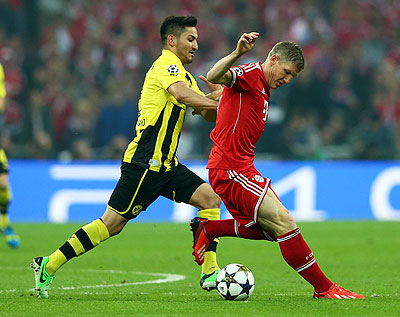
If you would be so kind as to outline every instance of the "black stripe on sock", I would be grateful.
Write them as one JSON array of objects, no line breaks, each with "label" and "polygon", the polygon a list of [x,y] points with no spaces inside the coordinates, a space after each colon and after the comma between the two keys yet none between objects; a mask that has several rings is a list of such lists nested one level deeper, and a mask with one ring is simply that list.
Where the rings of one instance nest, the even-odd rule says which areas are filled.
[{"label": "black stripe on sock", "polygon": [[212,241],[209,245],[207,249],[207,253],[208,251],[212,251],[216,252],[216,250],[218,243],[216,241]]},{"label": "black stripe on sock", "polygon": [[59,249],[64,255],[68,261],[74,257],[76,257],[77,256],[73,248],[69,243],[70,242],[65,242]]},{"label": "black stripe on sock", "polygon": [[81,228],[75,234],[77,238],[78,238],[86,252],[90,250],[94,247],[89,237],[85,231]]}]

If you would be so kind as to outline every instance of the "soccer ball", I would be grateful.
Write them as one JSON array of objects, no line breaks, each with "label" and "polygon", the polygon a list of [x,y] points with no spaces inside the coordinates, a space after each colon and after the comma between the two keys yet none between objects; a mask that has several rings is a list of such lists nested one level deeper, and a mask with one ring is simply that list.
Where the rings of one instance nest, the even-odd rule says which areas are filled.
[{"label": "soccer ball", "polygon": [[216,281],[216,287],[217,291],[224,299],[229,300],[234,300],[239,301],[248,299],[253,292],[254,291],[255,283],[254,277],[252,273],[246,266],[239,264],[230,264],[226,266],[218,273]]}]

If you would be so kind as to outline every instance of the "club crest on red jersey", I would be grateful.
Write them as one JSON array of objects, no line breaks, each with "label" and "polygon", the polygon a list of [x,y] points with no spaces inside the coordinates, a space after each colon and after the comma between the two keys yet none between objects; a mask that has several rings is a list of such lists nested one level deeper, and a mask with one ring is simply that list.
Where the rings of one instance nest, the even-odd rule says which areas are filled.
[{"label": "club crest on red jersey", "polygon": [[236,72],[238,76],[242,76],[243,74],[243,69],[239,67],[234,67],[236,68],[233,68],[235,72]]}]

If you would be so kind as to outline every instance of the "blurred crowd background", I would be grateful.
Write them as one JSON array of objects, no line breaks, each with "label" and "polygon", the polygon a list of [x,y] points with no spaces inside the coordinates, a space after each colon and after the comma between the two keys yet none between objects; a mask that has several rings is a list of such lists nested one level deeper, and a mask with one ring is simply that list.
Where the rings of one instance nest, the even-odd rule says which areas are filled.
[{"label": "blurred crowd background", "polygon": [[[120,159],[127,144],[133,137],[141,86],[148,68],[161,52],[159,26],[167,15],[194,15],[198,18],[199,48],[194,60],[187,68],[195,76],[204,75],[216,60],[232,51],[242,32],[258,31],[261,36],[252,52],[238,61],[242,64],[252,61],[263,61],[274,43],[284,40],[294,40],[303,47],[306,63],[304,71],[290,84],[272,92],[269,119],[264,133],[257,146],[256,155],[258,159],[301,160],[333,160],[337,159],[382,160],[400,159],[400,0],[246,0],[95,0],[0,0],[0,63],[4,66],[7,92],[7,109],[2,119],[1,144],[10,158],[58,159],[65,160]],[[213,125],[188,111],[178,153],[180,159],[207,159],[211,145],[209,134]],[[207,87],[199,83],[204,92],[208,92]]]}]

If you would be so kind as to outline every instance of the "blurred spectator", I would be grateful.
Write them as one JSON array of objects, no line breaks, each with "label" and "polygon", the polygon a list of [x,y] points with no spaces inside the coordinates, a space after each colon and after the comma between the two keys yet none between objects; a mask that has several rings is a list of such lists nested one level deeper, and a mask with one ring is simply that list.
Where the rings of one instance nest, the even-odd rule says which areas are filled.
[{"label": "blurred spectator", "polygon": [[55,159],[56,157],[56,153],[55,153],[52,140],[49,134],[43,131],[39,131],[34,135],[33,139],[29,145],[28,143],[27,150],[27,155],[26,157],[37,159]]},{"label": "blurred spectator", "polygon": [[317,127],[315,122],[317,118],[312,114],[308,114],[304,116],[300,113],[295,113],[286,124],[287,127],[285,131],[283,140],[287,148],[287,156],[292,159],[303,160],[313,160],[320,159],[320,154],[321,142]]},{"label": "blurred spectator", "polygon": [[82,139],[88,140],[91,144],[94,137],[95,124],[97,116],[97,112],[88,99],[84,98],[77,100],[73,108],[73,111],[71,115],[67,124],[67,130],[69,145],[73,144],[76,141]]},{"label": "blurred spectator", "polygon": [[130,140],[128,140],[125,136],[121,135],[117,135],[113,137],[113,138],[109,143],[108,145],[103,148],[103,151],[101,157],[102,159],[111,160],[122,160],[122,156],[127,147]]},{"label": "blurred spectator", "polygon": [[92,160],[94,159],[93,154],[93,150],[90,145],[90,141],[89,143],[86,139],[78,139],[72,143],[71,150],[71,159],[76,160]]},{"label": "blurred spectator", "polygon": [[350,137],[350,143],[352,147],[354,159],[367,160],[388,160],[393,158],[396,152],[393,133],[380,121],[378,117],[372,117],[370,118],[363,118],[356,126],[353,130]]},{"label": "blurred spectator", "polygon": [[110,93],[103,105],[100,106],[100,113],[96,125],[96,129],[94,142],[94,146],[101,148],[110,145],[111,141],[117,136],[122,136],[129,140],[133,139],[137,115],[137,105],[127,98],[128,96],[124,95],[122,87],[118,87],[120,83],[118,82],[110,81],[108,89]]},{"label": "blurred spectator", "polygon": [[321,121],[325,121],[329,115],[330,110],[329,107],[329,87],[318,78],[313,72],[311,65],[306,65],[300,76],[290,84],[287,94],[286,111],[288,116],[290,116],[292,112],[297,112],[312,113],[318,116]]}]

